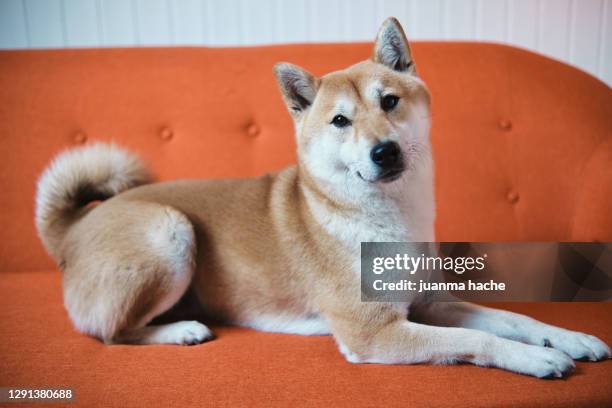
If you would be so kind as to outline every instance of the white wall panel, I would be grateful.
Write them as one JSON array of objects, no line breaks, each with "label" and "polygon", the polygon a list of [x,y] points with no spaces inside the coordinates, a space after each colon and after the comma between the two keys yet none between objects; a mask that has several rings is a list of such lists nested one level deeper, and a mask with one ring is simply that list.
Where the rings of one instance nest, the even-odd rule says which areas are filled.
[{"label": "white wall panel", "polygon": [[261,3],[257,1],[247,0],[241,0],[238,8],[242,27],[241,34],[242,32],[241,44],[267,44],[275,42],[275,38],[278,38],[276,31],[277,16],[275,12],[277,1],[268,1],[270,7],[261,7]]},{"label": "white wall panel", "polygon": [[411,37],[417,39],[434,39],[441,38],[441,34],[443,30],[442,23],[444,14],[442,8],[446,3],[441,0],[431,0],[429,1],[425,1],[413,2],[410,12],[413,12],[415,16],[414,27],[409,27],[409,34],[412,34]]},{"label": "white wall panel", "polygon": [[309,23],[310,19],[308,18],[309,6],[308,7],[309,0],[303,0],[283,1],[278,1],[274,12],[277,23],[276,38],[283,38],[287,42],[301,42],[308,41],[310,37]]},{"label": "white wall panel", "polygon": [[27,20],[27,24],[30,47],[59,47],[66,46],[65,20],[63,3],[59,0],[25,0],[25,13]]},{"label": "white wall panel", "polygon": [[594,2],[596,6],[587,8],[581,7],[578,1],[574,0],[572,2],[573,8],[571,14],[572,19],[571,26],[569,61],[591,72],[597,71],[597,55],[600,48],[599,44],[601,27],[602,21],[603,1]]},{"label": "white wall panel", "polygon": [[25,8],[25,3],[21,0],[5,0],[0,2],[0,48],[27,48],[29,45],[28,33],[26,21]]},{"label": "white wall panel", "polygon": [[[209,1],[207,11],[209,13],[208,20],[211,27],[211,32],[210,45],[241,45],[245,44],[244,39],[244,27],[242,23],[243,14],[240,8],[241,4],[240,0],[217,0],[215,1]],[[260,2],[262,5],[264,2]]]},{"label": "white wall panel", "polygon": [[478,38],[483,39],[488,41],[501,42],[507,41],[508,35],[508,2],[505,0],[480,0],[477,5],[480,9],[478,14],[479,18],[477,22],[478,26],[477,29],[479,34]]},{"label": "white wall panel", "polygon": [[309,29],[311,41],[339,41],[346,40],[348,34],[348,30],[346,26],[346,19],[342,17],[344,11],[344,7],[340,0],[312,0],[307,3],[311,10],[306,16],[310,20]]},{"label": "white wall panel", "polygon": [[529,0],[515,0],[508,3],[508,42],[514,44],[524,47],[524,48],[537,49],[538,43],[537,39],[539,31],[539,1]]},{"label": "white wall panel", "polygon": [[97,0],[98,9],[97,7],[98,18],[100,25],[101,46],[126,46],[139,44],[137,33],[136,6],[135,2],[126,0]]},{"label": "white wall panel", "polygon": [[447,1],[446,2],[445,12],[443,16],[443,26],[444,30],[443,35],[444,39],[469,40],[475,38],[476,30],[476,0],[458,1]]},{"label": "white wall panel", "polygon": [[206,38],[204,15],[205,17],[205,3],[198,0],[182,0],[170,3],[171,10],[172,26],[174,30],[174,42],[178,44],[194,45],[204,43]]},{"label": "white wall panel", "polygon": [[155,45],[164,45],[173,44],[174,36],[172,21],[172,11],[169,6],[170,2],[163,0],[136,0],[135,18],[137,27],[136,28],[138,39],[140,44]]},{"label": "white wall panel", "polygon": [[608,83],[612,83],[612,0],[0,0],[0,48],[43,48],[64,47],[198,45],[222,46],[301,42],[372,41],[381,21],[387,16],[394,15],[403,23],[410,39],[493,41],[518,45],[573,64],[599,77]]},{"label": "white wall panel", "polygon": [[[343,5],[343,11],[341,15],[344,20],[344,27],[346,28],[343,39],[350,40],[354,38],[359,41],[370,40],[376,35],[380,22],[385,18],[377,16],[381,10],[380,2],[369,0],[344,0]],[[334,22],[330,20],[331,24]]]},{"label": "white wall panel", "polygon": [[545,53],[558,59],[569,61],[570,38],[571,28],[570,6],[571,4],[570,0],[541,0],[538,45],[539,49]]},{"label": "white wall panel", "polygon": [[598,56],[599,61],[597,75],[609,84],[612,85],[612,1],[609,0],[605,0],[603,12],[602,11],[603,20],[600,32],[601,41]]},{"label": "white wall panel", "polygon": [[72,47],[95,46],[101,43],[99,24],[97,16],[97,6],[95,0],[64,0],[63,6],[65,21],[66,45]]}]

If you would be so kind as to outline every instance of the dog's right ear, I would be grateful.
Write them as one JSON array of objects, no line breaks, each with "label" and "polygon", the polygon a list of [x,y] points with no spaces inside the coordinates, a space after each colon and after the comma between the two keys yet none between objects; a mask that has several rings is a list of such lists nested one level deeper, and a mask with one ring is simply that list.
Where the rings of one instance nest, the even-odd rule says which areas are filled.
[{"label": "dog's right ear", "polygon": [[292,116],[296,119],[300,118],[304,111],[310,107],[314,101],[319,83],[318,79],[306,71],[299,67],[288,63],[279,63],[275,65],[274,70],[283,98]]}]

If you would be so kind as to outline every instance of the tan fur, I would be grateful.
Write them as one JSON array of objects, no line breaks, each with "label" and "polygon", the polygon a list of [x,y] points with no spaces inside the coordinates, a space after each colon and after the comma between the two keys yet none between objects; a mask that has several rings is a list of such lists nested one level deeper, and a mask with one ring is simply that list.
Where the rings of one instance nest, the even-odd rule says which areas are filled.
[{"label": "tan fur", "polygon": [[[394,18],[383,23],[372,59],[317,79],[296,66],[281,63],[275,68],[281,92],[295,121],[299,165],[252,180],[182,181],[152,184],[124,190],[143,181],[145,174],[134,157],[122,152],[122,164],[110,171],[116,151],[100,146],[63,154],[40,180],[36,221],[43,240],[64,271],[65,304],[78,329],[110,343],[198,343],[211,337],[210,331],[199,322],[180,322],[162,326],[149,326],[150,321],[170,308],[190,286],[206,314],[231,323],[270,330],[306,333],[331,332],[349,361],[394,363],[443,362],[463,361],[501,367],[538,376],[560,375],[573,366],[572,360],[557,350],[523,344],[495,336],[518,337],[519,328],[504,329],[490,324],[497,316],[476,307],[445,312],[444,325],[464,326],[469,328],[434,327],[407,321],[407,305],[384,303],[364,303],[360,301],[359,248],[360,241],[433,241],[434,200],[433,195],[433,170],[429,140],[429,93],[418,76],[403,31]],[[408,164],[400,178],[388,184],[377,181],[368,153],[374,145],[390,140],[400,143]],[[528,342],[534,343],[566,333],[529,320],[533,332]],[[401,100],[396,109],[384,113],[380,107],[382,92],[396,94]],[[353,125],[342,130],[330,124],[339,109],[347,109]],[[420,320],[435,320],[428,305],[416,300],[412,306]],[[357,155],[328,166],[320,157],[334,151]],[[115,196],[96,206],[78,207],[79,200],[106,194]],[[593,341],[589,352],[598,359],[609,353]],[[458,317],[468,313],[485,317],[477,323]],[[504,315],[509,325],[522,320]],[[528,359],[515,359],[516,353],[527,355]],[[336,180],[325,179],[325,170]]]}]

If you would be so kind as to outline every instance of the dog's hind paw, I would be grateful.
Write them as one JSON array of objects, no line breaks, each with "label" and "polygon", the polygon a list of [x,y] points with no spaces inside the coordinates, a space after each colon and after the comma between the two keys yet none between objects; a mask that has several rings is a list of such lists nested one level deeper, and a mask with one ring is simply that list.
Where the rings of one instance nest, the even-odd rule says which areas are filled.
[{"label": "dog's hind paw", "polygon": [[172,343],[182,345],[192,345],[199,344],[212,339],[214,336],[210,329],[205,325],[196,321],[183,321],[172,324],[172,328],[169,328],[168,337],[168,343]]}]

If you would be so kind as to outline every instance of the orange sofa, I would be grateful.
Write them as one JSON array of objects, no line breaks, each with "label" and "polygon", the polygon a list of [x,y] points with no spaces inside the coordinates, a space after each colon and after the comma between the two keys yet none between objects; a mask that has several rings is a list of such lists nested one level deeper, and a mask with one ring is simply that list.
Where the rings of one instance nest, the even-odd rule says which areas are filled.
[{"label": "orange sofa", "polygon": [[[320,75],[369,57],[371,44],[330,44],[217,49],[191,48],[0,51],[0,312],[0,386],[73,387],[77,398],[70,406],[386,406],[603,406],[612,404],[612,362],[578,364],[577,374],[564,381],[544,381],[497,370],[464,365],[447,367],[360,365],[346,363],[329,336],[309,337],[263,333],[237,328],[217,328],[218,340],[193,347],[161,346],[107,346],[74,331],[62,306],[61,276],[36,237],[33,221],[35,181],[47,163],[59,150],[96,140],[113,140],[143,155],[160,179],[254,176],[289,164],[295,161],[293,128],[274,83],[272,63],[289,60]],[[612,91],[608,86],[581,71],[524,50],[498,45],[465,43],[415,43],[414,52],[420,73],[429,85],[433,100],[433,137],[438,208],[437,233],[438,240],[465,241],[612,241]],[[612,344],[612,303],[503,304],[502,306],[556,324],[591,333]]]}]

